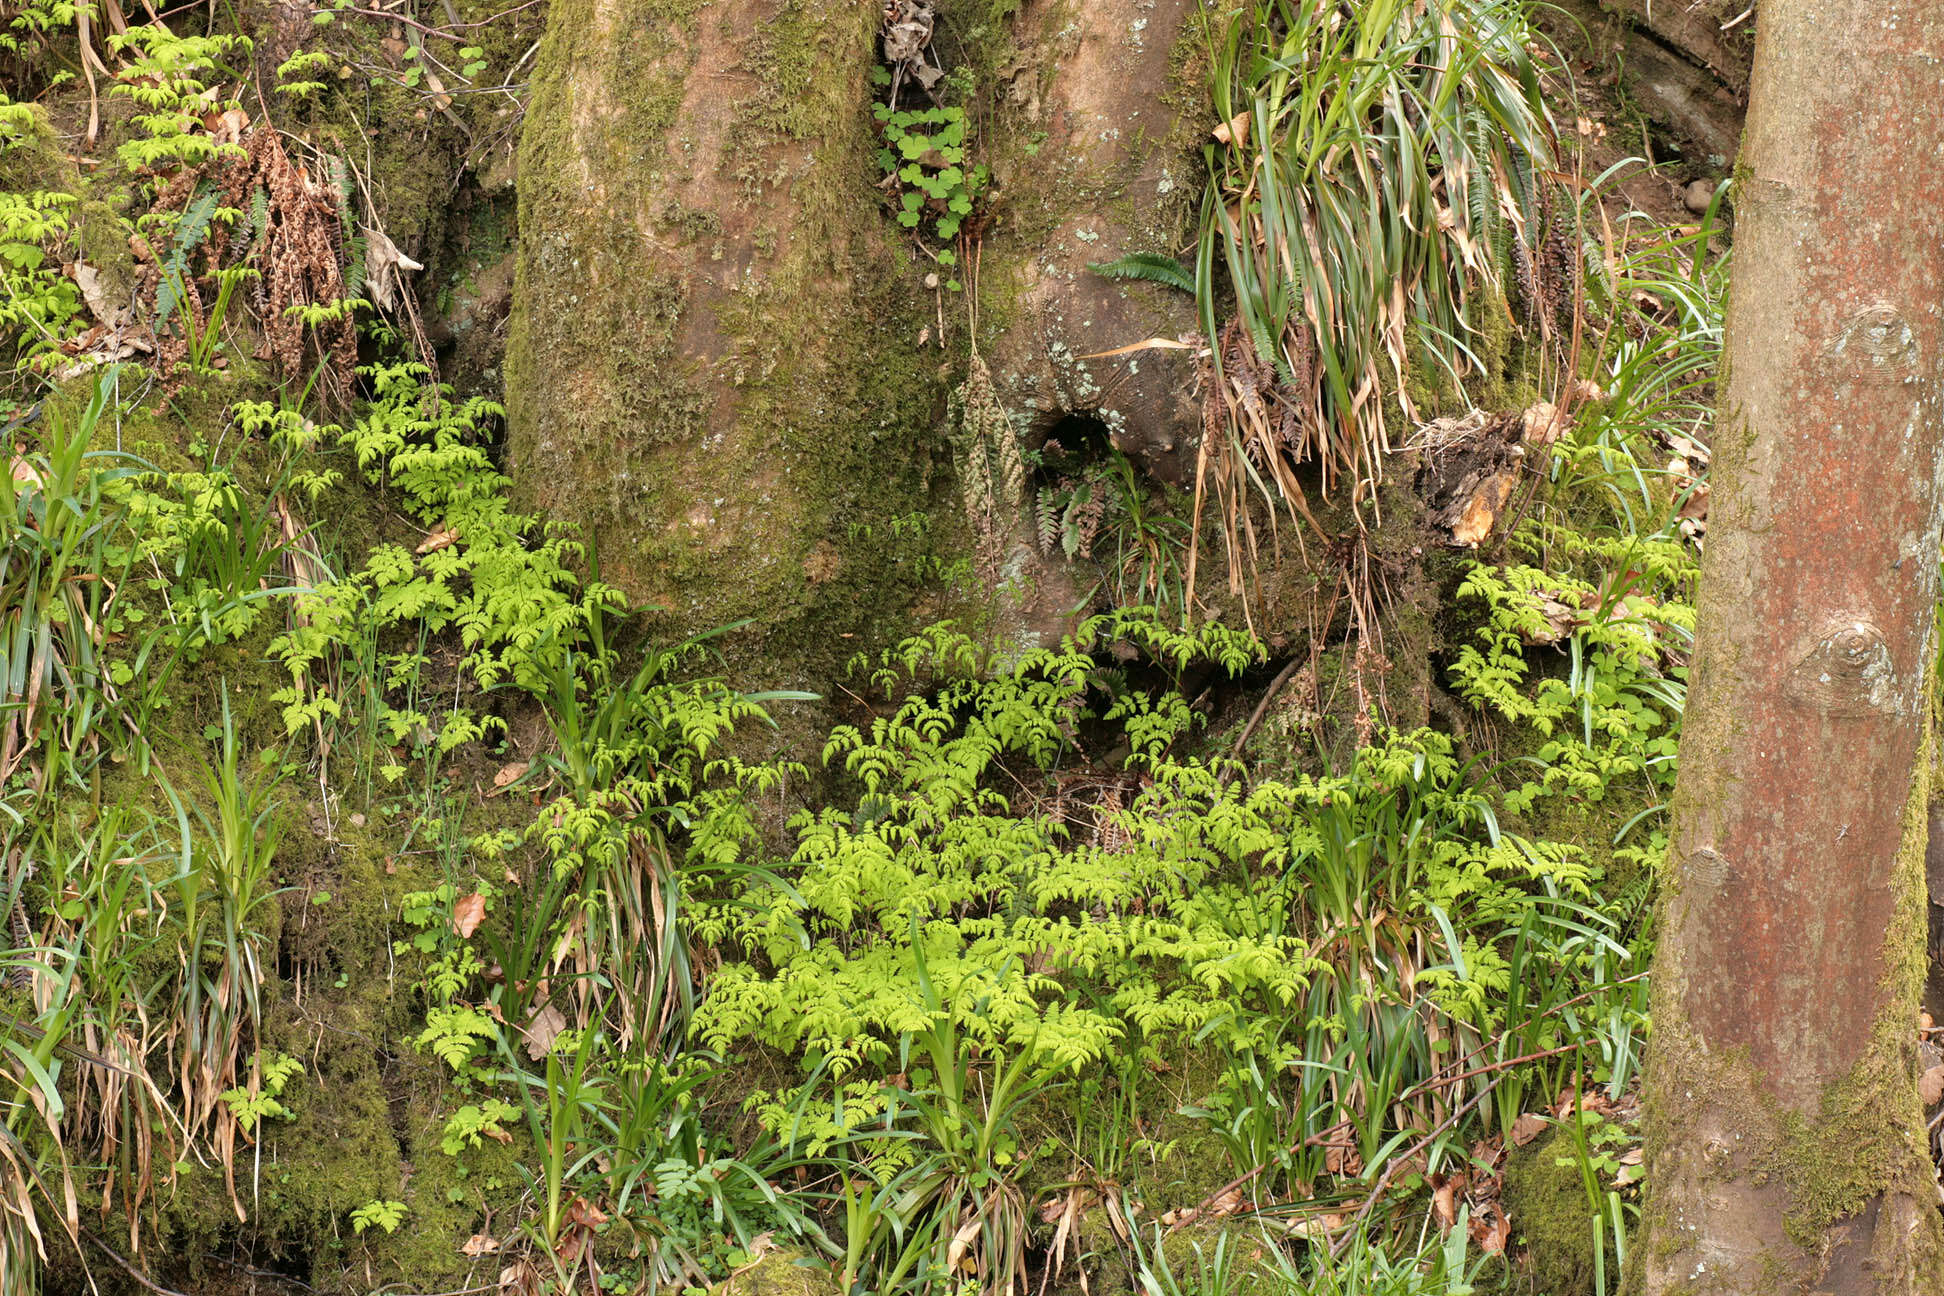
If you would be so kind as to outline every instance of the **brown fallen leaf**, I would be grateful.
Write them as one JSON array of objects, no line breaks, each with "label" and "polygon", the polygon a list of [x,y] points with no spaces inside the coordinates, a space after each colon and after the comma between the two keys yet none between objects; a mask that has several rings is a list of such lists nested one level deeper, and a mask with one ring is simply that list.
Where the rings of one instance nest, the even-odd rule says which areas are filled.
[{"label": "brown fallen leaf", "polygon": [[435,530],[416,548],[415,553],[421,555],[447,548],[461,537],[455,528],[448,526]]},{"label": "brown fallen leaf", "polygon": [[1469,1230],[1471,1238],[1484,1254],[1491,1255],[1502,1254],[1509,1239],[1510,1229],[1509,1218],[1494,1205],[1481,1210],[1471,1218]]},{"label": "brown fallen leaf", "polygon": [[538,1296],[542,1283],[540,1272],[532,1262],[522,1259],[502,1268],[498,1276],[498,1283],[501,1296]]},{"label": "brown fallen leaf", "polygon": [[1944,1101],[1944,1063],[1928,1068],[1919,1079],[1919,1090],[1921,1099],[1926,1107],[1935,1106]]},{"label": "brown fallen leaf", "polygon": [[485,896],[475,891],[455,903],[453,914],[453,929],[460,938],[469,939],[482,923],[486,912]]},{"label": "brown fallen leaf", "polygon": [[1629,1150],[1619,1158],[1621,1169],[1616,1173],[1615,1180],[1617,1186],[1624,1186],[1638,1181],[1644,1177],[1644,1154],[1641,1148],[1636,1147]]},{"label": "brown fallen leaf", "polygon": [[1522,415],[1523,439],[1527,444],[1542,447],[1552,444],[1569,427],[1569,420],[1557,406],[1549,402],[1540,402],[1527,408]]},{"label": "brown fallen leaf", "polygon": [[501,767],[494,776],[493,781],[494,788],[504,788],[524,775],[530,767],[530,763],[525,761],[517,761]]},{"label": "brown fallen leaf", "polygon": [[1327,1173],[1355,1175],[1362,1173],[1363,1165],[1359,1152],[1354,1146],[1332,1144],[1325,1149],[1325,1169]]},{"label": "brown fallen leaf", "polygon": [[109,296],[106,286],[102,284],[98,270],[84,261],[77,260],[67,267],[91,314],[104,325],[115,328],[119,323],[120,308]]},{"label": "brown fallen leaf", "polygon": [[1468,1179],[1462,1172],[1449,1176],[1434,1176],[1432,1207],[1441,1231],[1447,1231],[1456,1224],[1459,1206]]},{"label": "brown fallen leaf", "polygon": [[1244,111],[1237,114],[1227,121],[1216,126],[1211,133],[1218,142],[1239,147],[1246,145],[1250,127],[1250,111]]},{"label": "brown fallen leaf", "polygon": [[1511,1134],[1513,1145],[1523,1147],[1530,1143],[1540,1135],[1550,1124],[1544,1117],[1534,1113],[1524,1113],[1515,1120]]},{"label": "brown fallen leaf", "polygon": [[559,1010],[549,1003],[531,1016],[521,1032],[526,1041],[526,1051],[530,1059],[538,1061],[546,1057],[558,1035],[568,1026],[565,1017]]},{"label": "brown fallen leaf", "polygon": [[1677,515],[1684,519],[1690,519],[1705,522],[1708,516],[1711,492],[1710,485],[1704,481],[1694,484]]},{"label": "brown fallen leaf", "polygon": [[461,1247],[462,1254],[472,1258],[495,1253],[500,1249],[499,1240],[481,1231],[471,1236]]},{"label": "brown fallen leaf", "polygon": [[1225,1216],[1237,1213],[1242,1209],[1244,1200],[1240,1187],[1231,1187],[1209,1203],[1209,1208],[1216,1216]]}]

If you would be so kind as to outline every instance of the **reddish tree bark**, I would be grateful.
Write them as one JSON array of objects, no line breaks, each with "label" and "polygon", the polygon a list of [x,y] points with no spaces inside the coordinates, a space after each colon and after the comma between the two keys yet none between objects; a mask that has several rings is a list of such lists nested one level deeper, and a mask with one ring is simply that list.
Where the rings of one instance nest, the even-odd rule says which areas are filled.
[{"label": "reddish tree bark", "polygon": [[1915,1021],[1923,964],[1923,851],[1944,443],[1944,213],[1937,174],[1944,143],[1944,0],[1767,0],[1762,11],[1742,168],[1725,384],[1694,670],[1674,813],[1649,1073],[1649,1189],[1638,1262],[1648,1293],[1944,1291],[1944,1250],[1915,1084]]}]

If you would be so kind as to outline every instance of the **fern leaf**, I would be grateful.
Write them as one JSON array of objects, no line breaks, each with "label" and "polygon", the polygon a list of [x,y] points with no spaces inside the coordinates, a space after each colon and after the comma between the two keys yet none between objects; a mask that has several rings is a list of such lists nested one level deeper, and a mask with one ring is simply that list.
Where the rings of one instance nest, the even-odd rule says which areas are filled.
[{"label": "fern leaf", "polygon": [[1112,262],[1088,264],[1091,270],[1107,278],[1141,280],[1158,283],[1192,295],[1196,292],[1193,273],[1176,259],[1163,253],[1131,253]]}]

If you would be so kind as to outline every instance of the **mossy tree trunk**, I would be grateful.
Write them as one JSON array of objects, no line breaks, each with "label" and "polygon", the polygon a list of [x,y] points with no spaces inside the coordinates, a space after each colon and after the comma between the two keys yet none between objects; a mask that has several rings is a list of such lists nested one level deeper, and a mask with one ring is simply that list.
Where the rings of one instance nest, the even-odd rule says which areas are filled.
[{"label": "mossy tree trunk", "polygon": [[1933,186],[1944,130],[1936,67],[1944,48],[1944,4],[1934,0],[1769,0],[1763,7],[1744,156],[1723,410],[1716,436],[1713,504],[1655,978],[1654,1038],[1647,1079],[1649,1184],[1635,1286],[1649,1293],[1924,1292],[1944,1290],[1944,1244],[1915,1083],[1916,1010],[1924,959],[1924,853],[1944,446],[1944,232]]},{"label": "mossy tree trunk", "polygon": [[[512,477],[528,502],[581,523],[598,546],[604,577],[662,612],[657,632],[677,635],[748,620],[731,653],[760,666],[768,682],[825,683],[835,662],[919,617],[958,612],[927,581],[968,547],[953,487],[945,395],[965,375],[970,298],[944,282],[969,275],[973,249],[903,229],[891,218],[878,162],[882,6],[822,0],[595,0],[552,5],[518,157],[520,250],[506,364]],[[1162,93],[1180,80],[1188,5],[1182,0],[1127,0],[1093,7],[1042,0],[941,4],[933,50],[951,73],[994,187],[970,224],[980,231],[980,336],[1020,432],[1075,408],[1096,413],[1130,449],[1180,456],[1193,365],[1155,353],[1089,364],[1074,357],[1192,326],[1192,303],[1147,285],[1119,286],[1091,277],[1083,262],[1178,245],[1175,228],[1198,187],[1199,165]],[[930,259],[941,250],[964,257],[955,271]]]}]

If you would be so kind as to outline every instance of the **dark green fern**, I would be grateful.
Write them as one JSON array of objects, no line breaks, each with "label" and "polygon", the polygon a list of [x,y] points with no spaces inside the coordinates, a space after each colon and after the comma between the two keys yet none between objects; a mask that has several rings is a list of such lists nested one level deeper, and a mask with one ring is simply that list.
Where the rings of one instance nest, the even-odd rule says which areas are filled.
[{"label": "dark green fern", "polygon": [[1164,254],[1143,252],[1129,254],[1111,262],[1088,264],[1091,270],[1107,278],[1140,280],[1158,283],[1192,295],[1196,292],[1193,274],[1175,258]]}]

